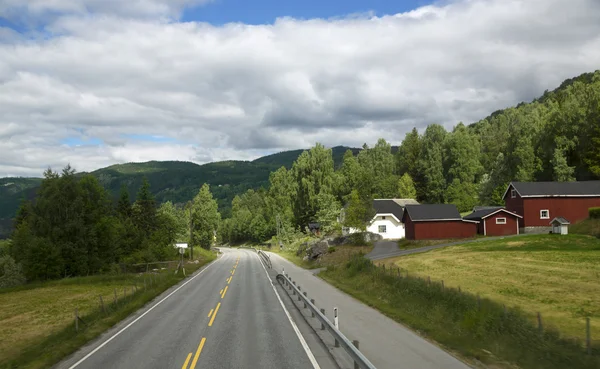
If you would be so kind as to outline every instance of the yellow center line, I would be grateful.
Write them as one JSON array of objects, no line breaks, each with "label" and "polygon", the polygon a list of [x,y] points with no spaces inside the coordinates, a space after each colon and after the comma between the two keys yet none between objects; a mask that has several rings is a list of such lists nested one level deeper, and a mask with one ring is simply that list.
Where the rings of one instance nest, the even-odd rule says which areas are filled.
[{"label": "yellow center line", "polygon": [[230,276],[227,281],[228,283],[229,285],[232,279],[232,276]]},{"label": "yellow center line", "polygon": [[209,319],[210,318],[214,310],[215,309],[211,309],[208,315]]},{"label": "yellow center line", "polygon": [[234,275],[235,271],[234,269],[231,274],[232,274],[232,277]]},{"label": "yellow center line", "polygon": [[182,369],[186,369],[189,362],[192,356],[192,353],[189,353],[182,367]]},{"label": "yellow center line", "polygon": [[224,289],[222,294],[221,297],[223,299],[228,289],[228,286],[226,286],[225,289]]},{"label": "yellow center line", "polygon": [[221,289],[219,294],[222,294],[223,293],[223,289]]},{"label": "yellow center line", "polygon": [[209,327],[212,326],[212,325],[214,321],[218,311],[221,305],[220,301],[217,305],[213,315],[211,319],[208,324]]},{"label": "yellow center line", "polygon": [[203,348],[206,339],[207,338],[203,337],[199,345],[193,360],[191,365],[190,368],[190,369],[194,369],[196,365],[198,359]]}]

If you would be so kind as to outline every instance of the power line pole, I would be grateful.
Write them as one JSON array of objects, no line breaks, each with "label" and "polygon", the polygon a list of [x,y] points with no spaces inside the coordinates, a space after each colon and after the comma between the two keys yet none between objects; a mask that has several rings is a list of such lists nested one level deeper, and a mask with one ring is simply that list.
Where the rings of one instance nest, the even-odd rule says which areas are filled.
[{"label": "power line pole", "polygon": [[190,260],[193,260],[193,227],[192,208],[192,203],[190,202],[189,212],[190,224]]}]

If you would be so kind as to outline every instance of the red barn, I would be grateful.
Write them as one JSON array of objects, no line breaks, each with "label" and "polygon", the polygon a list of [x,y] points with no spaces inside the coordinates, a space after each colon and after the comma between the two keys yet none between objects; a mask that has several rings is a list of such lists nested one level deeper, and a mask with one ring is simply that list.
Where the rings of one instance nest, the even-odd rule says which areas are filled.
[{"label": "red barn", "polygon": [[449,204],[426,204],[422,205],[406,205],[401,222],[405,223],[406,239],[412,240],[433,239],[450,239],[474,237],[477,233],[477,221],[463,220],[455,205]]},{"label": "red barn", "polygon": [[478,233],[483,235],[496,236],[519,234],[519,222],[523,217],[515,213],[509,211],[501,207],[492,207],[477,210],[470,214],[464,217],[464,219],[469,220],[478,221]]},{"label": "red barn", "polygon": [[537,227],[544,230],[549,228],[549,222],[556,217],[564,217],[574,223],[588,218],[588,209],[592,207],[600,207],[600,181],[583,181],[579,182],[511,182],[503,196],[506,205],[506,209],[523,217],[520,227],[524,227],[526,231],[533,231]]}]

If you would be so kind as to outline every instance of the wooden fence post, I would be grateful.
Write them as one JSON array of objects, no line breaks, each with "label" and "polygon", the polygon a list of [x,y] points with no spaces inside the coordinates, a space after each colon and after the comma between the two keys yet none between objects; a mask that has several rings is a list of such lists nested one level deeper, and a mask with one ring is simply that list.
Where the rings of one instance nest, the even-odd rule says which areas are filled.
[{"label": "wooden fence post", "polygon": [[106,314],[106,310],[103,300],[102,295],[99,295],[99,297],[101,308],[104,313],[105,314]]},{"label": "wooden fence post", "polygon": [[116,287],[113,292],[114,292],[114,303],[116,306],[117,302],[117,296]]},{"label": "wooden fence post", "polygon": [[591,355],[591,335],[590,318],[588,317],[586,317],[586,341],[587,351],[588,355]]},{"label": "wooden fence post", "polygon": [[124,285],[123,289],[124,293],[124,299],[126,296],[126,288]]},{"label": "wooden fence post", "polygon": [[539,312],[537,312],[538,330],[539,328],[540,333],[543,333],[543,327],[541,313]]},{"label": "wooden fence post", "polygon": [[459,294],[462,293],[461,288],[462,287],[458,286],[458,290]]},{"label": "wooden fence post", "polygon": [[75,308],[75,329],[77,333],[78,331],[78,325],[79,319],[78,312],[78,308]]},{"label": "wooden fence post", "polygon": [[480,296],[481,295],[477,294],[477,300],[478,310],[481,310],[481,301]]},{"label": "wooden fence post", "polygon": [[428,287],[430,285],[431,281],[430,276],[428,276],[427,281]]},{"label": "wooden fence post", "polygon": [[445,288],[444,284],[444,282],[442,279],[441,281],[441,288],[443,292]]}]

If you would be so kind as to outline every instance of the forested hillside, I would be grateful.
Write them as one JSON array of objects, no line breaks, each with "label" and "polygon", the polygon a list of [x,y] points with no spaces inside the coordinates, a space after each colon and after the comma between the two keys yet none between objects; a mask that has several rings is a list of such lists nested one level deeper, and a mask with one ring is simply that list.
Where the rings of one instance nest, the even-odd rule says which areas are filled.
[{"label": "forested hillside", "polygon": [[529,103],[495,112],[487,118],[467,126],[459,122],[450,132],[438,124],[430,124],[421,135],[415,128],[407,134],[395,154],[387,142],[381,138],[373,148],[366,146],[357,155],[349,150],[344,156],[341,167],[336,170],[331,151],[318,144],[312,149],[301,154],[290,170],[282,169],[272,173],[268,190],[258,191],[250,190],[242,196],[236,196],[232,203],[232,217],[223,221],[220,234],[224,241],[262,241],[269,238],[279,230],[289,235],[303,229],[311,221],[319,221],[326,232],[342,226],[335,221],[342,204],[349,203],[343,225],[362,228],[372,212],[369,205],[373,198],[415,197],[422,203],[455,203],[461,212],[468,211],[476,205],[501,205],[503,192],[510,181],[564,181],[600,179],[600,70],[566,81],[558,88]]},{"label": "forested hillside", "polygon": [[[91,173],[109,193],[109,197],[115,200],[119,195],[120,187],[124,183],[130,193],[135,193],[142,183],[144,176],[149,180],[151,192],[159,203],[169,201],[175,204],[181,204],[190,201],[198,191],[203,183],[209,184],[213,195],[218,203],[220,212],[225,216],[230,216],[231,202],[235,195],[244,193],[247,189],[256,189],[268,185],[269,173],[283,166],[289,169],[303,150],[294,150],[266,156],[252,161],[231,161],[217,162],[200,165],[189,162],[178,162],[174,161],[119,164],[97,170]],[[12,219],[16,214],[18,208],[23,199],[33,199],[41,183],[42,178],[0,178],[0,238],[10,235]],[[342,157],[347,147],[340,146],[332,148],[337,167],[341,165]],[[77,173],[76,176],[81,177],[88,173]],[[351,149],[356,153],[360,149]]]}]

